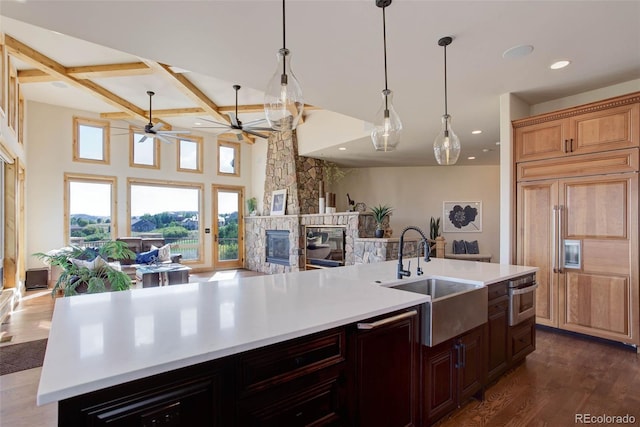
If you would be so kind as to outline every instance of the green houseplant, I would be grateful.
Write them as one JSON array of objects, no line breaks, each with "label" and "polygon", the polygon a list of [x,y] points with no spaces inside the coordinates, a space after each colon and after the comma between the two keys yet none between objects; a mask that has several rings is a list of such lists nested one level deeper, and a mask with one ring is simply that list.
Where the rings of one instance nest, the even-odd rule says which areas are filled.
[{"label": "green houseplant", "polygon": [[109,241],[98,248],[84,248],[73,245],[59,250],[51,251],[47,253],[37,253],[33,255],[49,266],[56,266],[61,269],[61,273],[52,290],[53,297],[59,289],[63,290],[65,296],[70,296],[82,293],[97,293],[101,292],[126,290],[130,288],[131,280],[127,274],[121,271],[115,266],[107,262],[108,259],[135,259],[135,253],[129,249],[125,242],[117,241]]},{"label": "green houseplant", "polygon": [[[430,240],[435,241],[437,237],[439,237],[441,233],[440,232],[441,219],[439,216],[437,219],[431,216],[430,221]],[[435,253],[435,245],[431,250],[431,254],[434,255]]]},{"label": "green houseplant", "polygon": [[386,205],[380,205],[371,207],[370,210],[372,213],[377,225],[376,228],[375,235],[378,239],[384,236],[384,230],[385,228],[383,224],[384,220],[393,210],[391,207],[385,204]]},{"label": "green houseplant", "polygon": [[250,215],[255,215],[257,210],[257,201],[256,197],[252,197],[247,200],[247,205],[248,211]]}]

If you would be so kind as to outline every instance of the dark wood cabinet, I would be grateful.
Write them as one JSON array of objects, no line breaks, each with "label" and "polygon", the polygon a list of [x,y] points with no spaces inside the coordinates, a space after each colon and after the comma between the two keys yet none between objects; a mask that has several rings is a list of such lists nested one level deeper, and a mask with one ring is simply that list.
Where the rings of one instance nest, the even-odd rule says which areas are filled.
[{"label": "dark wood cabinet", "polygon": [[382,426],[395,427],[419,425],[420,408],[418,396],[420,383],[419,368],[420,333],[419,328],[419,307],[390,314],[353,325],[349,331],[349,356],[350,388],[348,393],[350,402],[350,424],[357,426]]},{"label": "dark wood cabinet", "polygon": [[423,392],[423,425],[430,425],[435,421],[454,410],[462,403],[474,396],[482,398],[486,376],[485,347],[484,341],[485,331],[485,324],[457,337],[446,341],[434,347],[422,346]]},{"label": "dark wood cabinet", "polygon": [[487,337],[487,383],[491,383],[500,377],[508,369],[508,335],[509,327],[508,323],[509,307],[509,299],[508,295],[507,282],[501,282],[489,285],[488,294],[488,308]]},{"label": "dark wood cabinet", "polygon": [[535,323],[535,318],[533,317],[509,328],[509,342],[508,355],[510,366],[511,366],[525,359],[526,356],[535,350],[535,338],[536,334]]},{"label": "dark wood cabinet", "polygon": [[142,427],[161,426],[225,426],[233,423],[225,409],[229,403],[223,391],[229,387],[229,379],[225,374],[226,363],[216,361],[190,367],[97,391],[59,402],[58,419],[58,426],[112,426],[121,427],[138,426]]}]

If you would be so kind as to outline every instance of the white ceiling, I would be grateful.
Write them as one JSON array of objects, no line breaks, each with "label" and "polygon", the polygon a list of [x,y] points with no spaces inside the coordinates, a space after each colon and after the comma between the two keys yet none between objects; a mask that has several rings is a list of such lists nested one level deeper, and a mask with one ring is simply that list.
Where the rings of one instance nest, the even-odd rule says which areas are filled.
[{"label": "white ceiling", "polygon": [[[426,1],[396,0],[386,9],[389,86],[394,92],[395,106],[404,124],[403,137],[396,153],[375,153],[366,132],[366,123],[352,122],[362,127],[359,137],[345,142],[333,120],[322,126],[323,115],[311,111],[306,122],[299,127],[301,154],[323,157],[348,165],[434,165],[432,146],[444,110],[443,71],[443,49],[436,44],[440,36],[451,35],[455,39],[447,49],[449,112],[463,147],[460,164],[498,164],[499,118],[499,95],[512,92],[530,105],[640,78],[640,1]],[[192,71],[185,75],[220,106],[234,103],[232,84],[241,84],[240,104],[261,104],[263,89],[276,68],[276,53],[282,43],[281,2],[277,0],[189,1],[68,1],[0,0],[0,15],[72,36],[77,40],[3,18],[1,30],[67,66],[138,61],[138,56]],[[301,83],[306,103],[366,122],[372,121],[380,103],[380,93],[384,86],[382,43],[382,13],[373,0],[288,0],[287,5],[287,46],[292,52],[292,68]],[[103,79],[97,83],[142,108],[148,109],[147,89],[156,92],[153,109],[194,106],[168,81],[154,75]],[[100,112],[115,111],[112,107],[83,94],[76,96],[49,83],[25,84],[25,98]],[[502,52],[521,43],[535,46],[532,54],[518,59],[502,59]],[[325,140],[317,150],[305,143],[305,125],[317,135],[307,141]],[[571,66],[554,72],[547,67],[557,59],[571,59]],[[192,128],[193,118],[166,119],[173,126]],[[484,131],[479,135],[470,134],[475,128]]]}]

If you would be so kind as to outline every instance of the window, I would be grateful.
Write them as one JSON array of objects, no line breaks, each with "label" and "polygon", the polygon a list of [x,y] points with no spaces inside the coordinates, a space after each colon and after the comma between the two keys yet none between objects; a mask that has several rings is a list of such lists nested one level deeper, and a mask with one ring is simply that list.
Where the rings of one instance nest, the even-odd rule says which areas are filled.
[{"label": "window", "polygon": [[141,167],[159,169],[160,167],[160,151],[159,140],[155,138],[145,137],[145,133],[136,132],[132,127],[130,130],[130,166],[135,167]]},{"label": "window", "polygon": [[178,171],[202,173],[203,169],[202,149],[203,143],[203,138],[194,136],[187,139],[180,139],[177,144],[178,156]]},{"label": "window", "polygon": [[171,245],[171,253],[181,253],[183,261],[202,261],[202,242],[201,229],[203,184],[191,183],[180,183],[129,178],[128,182],[129,202],[129,230],[130,236],[163,237],[167,243]]},{"label": "window", "polygon": [[109,164],[109,143],[110,131],[109,122],[107,121],[74,117],[73,152],[73,160],[76,161],[100,163]]},{"label": "window", "polygon": [[114,239],[117,227],[115,205],[116,207],[116,177],[87,175],[64,174],[65,186],[65,234],[67,238],[67,243],[82,245],[90,241],[93,246],[99,246],[101,242]]},{"label": "window", "polygon": [[218,175],[240,176],[240,144],[232,142],[218,140]]}]

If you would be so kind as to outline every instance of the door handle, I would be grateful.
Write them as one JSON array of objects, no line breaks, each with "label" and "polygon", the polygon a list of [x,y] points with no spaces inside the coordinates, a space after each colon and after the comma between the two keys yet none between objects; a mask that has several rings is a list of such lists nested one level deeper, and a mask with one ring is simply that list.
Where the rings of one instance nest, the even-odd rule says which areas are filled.
[{"label": "door handle", "polygon": [[417,310],[412,310],[407,312],[406,312],[387,318],[379,320],[375,322],[367,323],[358,323],[356,328],[363,330],[368,330],[373,329],[404,319],[412,317],[417,315]]}]

